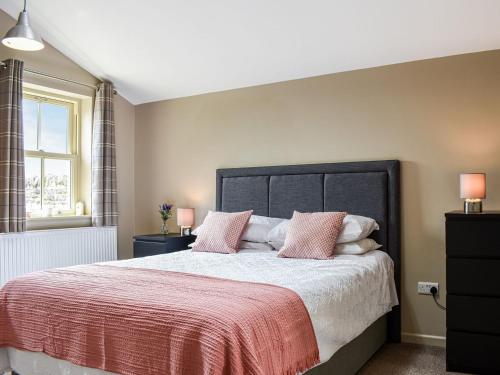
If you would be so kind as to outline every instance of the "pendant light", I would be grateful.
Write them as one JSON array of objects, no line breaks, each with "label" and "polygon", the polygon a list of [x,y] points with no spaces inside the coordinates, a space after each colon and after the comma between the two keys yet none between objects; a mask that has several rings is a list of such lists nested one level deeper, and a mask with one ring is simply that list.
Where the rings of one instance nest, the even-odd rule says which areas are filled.
[{"label": "pendant light", "polygon": [[18,19],[17,24],[7,32],[1,42],[7,47],[19,50],[30,51],[35,51],[43,49],[44,45],[42,40],[36,32],[31,27],[29,23],[28,14],[26,8],[26,0],[24,0],[24,7],[22,12],[20,12]]}]

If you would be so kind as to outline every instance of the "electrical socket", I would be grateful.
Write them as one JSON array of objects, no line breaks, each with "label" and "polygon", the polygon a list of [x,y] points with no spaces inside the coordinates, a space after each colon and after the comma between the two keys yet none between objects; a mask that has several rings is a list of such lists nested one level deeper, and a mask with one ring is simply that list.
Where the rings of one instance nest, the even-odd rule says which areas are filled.
[{"label": "electrical socket", "polygon": [[432,295],[432,293],[430,291],[432,287],[434,287],[438,290],[437,291],[436,295],[439,295],[439,283],[431,282],[418,282],[417,286],[417,290],[418,294],[428,295]]}]

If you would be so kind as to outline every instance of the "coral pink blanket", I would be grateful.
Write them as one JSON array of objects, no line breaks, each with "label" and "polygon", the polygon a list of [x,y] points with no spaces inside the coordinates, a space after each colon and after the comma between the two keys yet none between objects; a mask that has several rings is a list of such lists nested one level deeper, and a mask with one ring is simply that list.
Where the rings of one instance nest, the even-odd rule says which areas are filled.
[{"label": "coral pink blanket", "polygon": [[9,282],[0,292],[0,346],[43,353],[83,366],[124,374],[293,374],[306,370],[319,362],[319,353],[310,317],[300,297],[293,291],[273,285],[242,282],[175,272],[97,265],[87,265],[52,270],[30,274]]}]

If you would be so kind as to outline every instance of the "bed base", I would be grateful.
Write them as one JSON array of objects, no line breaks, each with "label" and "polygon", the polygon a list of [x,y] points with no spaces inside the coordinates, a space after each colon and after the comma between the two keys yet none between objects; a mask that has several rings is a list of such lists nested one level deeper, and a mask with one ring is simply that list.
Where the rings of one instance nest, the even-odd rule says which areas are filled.
[{"label": "bed base", "polygon": [[[385,315],[371,325],[360,335],[337,351],[328,361],[309,370],[303,375],[355,375],[361,368],[378,350],[387,340],[387,316]],[[13,370],[4,372],[0,372],[3,375],[22,375]]]},{"label": "bed base", "polygon": [[361,368],[379,349],[387,341],[387,316],[384,315],[367,328],[363,333],[337,351],[328,361],[307,371],[304,375],[355,375]]},{"label": "bed base", "polygon": [[[341,348],[327,361],[305,372],[304,375],[355,375],[363,366],[387,341],[387,314],[386,314],[373,323],[362,333],[350,342]],[[11,369],[4,371],[0,371],[0,375],[22,375]]]}]

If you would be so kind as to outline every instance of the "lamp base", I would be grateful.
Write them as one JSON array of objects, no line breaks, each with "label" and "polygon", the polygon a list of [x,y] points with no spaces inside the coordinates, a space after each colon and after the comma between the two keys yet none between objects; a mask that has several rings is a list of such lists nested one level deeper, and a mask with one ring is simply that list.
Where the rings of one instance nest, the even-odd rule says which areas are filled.
[{"label": "lamp base", "polygon": [[189,226],[182,226],[180,227],[181,235],[183,236],[187,236],[191,235],[191,227]]},{"label": "lamp base", "polygon": [[482,202],[483,201],[479,200],[470,201],[472,200],[468,200],[464,201],[464,213],[468,214],[477,213],[481,213],[482,211]]}]

